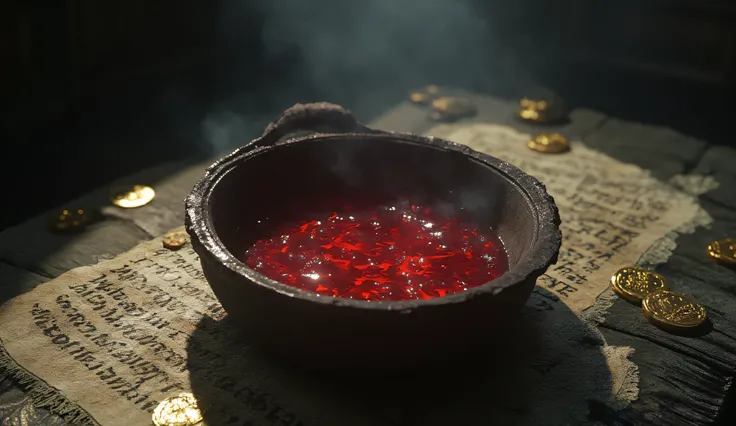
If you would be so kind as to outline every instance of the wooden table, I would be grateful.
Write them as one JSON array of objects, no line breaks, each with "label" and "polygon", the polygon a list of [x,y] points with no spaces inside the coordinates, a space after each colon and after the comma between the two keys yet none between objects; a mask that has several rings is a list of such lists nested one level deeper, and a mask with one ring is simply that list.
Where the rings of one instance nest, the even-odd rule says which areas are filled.
[{"label": "wooden table", "polygon": [[[678,248],[661,271],[677,281],[678,288],[706,304],[718,327],[704,337],[690,338],[667,334],[651,326],[642,315],[632,315],[631,306],[620,300],[614,304],[600,328],[609,344],[635,347],[633,359],[640,369],[639,399],[624,411],[614,412],[600,403],[590,401],[590,420],[599,424],[699,425],[712,423],[717,419],[736,370],[736,271],[710,262],[703,249],[714,239],[736,235],[736,150],[721,146],[712,146],[669,129],[622,121],[591,110],[573,110],[569,125],[550,127],[529,126],[513,120],[516,103],[479,95],[469,95],[478,105],[479,113],[475,121],[505,124],[530,133],[551,129],[572,138],[581,139],[589,146],[622,161],[636,164],[651,171],[658,179],[666,180],[678,174],[692,173],[713,176],[721,185],[699,197],[701,205],[714,219],[712,227],[678,237]],[[109,218],[76,235],[53,235],[44,228],[48,215],[40,216],[0,234],[0,295],[3,301],[76,267],[91,264],[102,258],[116,255],[183,223],[183,199],[208,164],[169,164],[120,180],[121,184],[145,183],[157,189],[157,199],[144,209],[125,211],[125,218]],[[22,424],[61,425],[65,421],[35,406],[16,384],[7,379],[0,379],[0,417]],[[427,110],[406,102],[396,106],[372,122],[371,127],[421,134],[435,124],[426,119]],[[107,205],[109,188],[103,188],[66,205],[94,208]],[[156,215],[156,222],[140,220]]]}]

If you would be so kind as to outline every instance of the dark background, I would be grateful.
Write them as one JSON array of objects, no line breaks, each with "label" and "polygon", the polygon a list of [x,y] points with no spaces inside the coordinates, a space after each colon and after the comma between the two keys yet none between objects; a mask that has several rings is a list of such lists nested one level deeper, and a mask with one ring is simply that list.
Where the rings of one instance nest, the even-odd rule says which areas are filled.
[{"label": "dark background", "polygon": [[512,98],[554,90],[573,106],[594,108],[621,118],[668,126],[716,144],[733,144],[728,128],[735,110],[731,98],[736,77],[734,65],[736,2],[725,0],[453,0],[373,0],[367,3],[338,0],[299,0],[57,1],[11,0],[0,5],[0,88],[2,95],[2,174],[3,190],[0,229],[11,226],[114,179],[160,162],[207,155],[232,148],[250,139],[282,110],[298,101],[328,100],[348,106],[365,122],[405,97],[407,90],[428,83],[444,84]]},{"label": "dark background", "polygon": [[13,0],[0,5],[0,81],[3,101],[2,178],[5,185],[0,229],[11,226],[114,179],[160,162],[207,155],[240,145],[251,138],[280,111],[298,101],[328,100],[348,106],[365,122],[405,97],[406,90],[428,83],[445,84],[510,97],[555,91],[575,107],[590,107],[621,118],[669,126],[713,143],[733,144],[728,129],[734,110],[731,98],[736,77],[734,65],[736,3],[728,0],[503,0],[374,0],[366,3],[335,0],[100,1],[86,0],[45,2]]},{"label": "dark background", "polygon": [[166,161],[209,156],[240,145],[254,137],[277,113],[296,102],[327,100],[345,105],[365,122],[405,98],[407,90],[431,83],[458,87],[515,99],[527,95],[557,93],[572,106],[592,108],[620,118],[671,127],[709,142],[733,146],[734,88],[736,81],[736,2],[729,0],[378,0],[363,2],[340,0],[293,0],[63,1],[8,0],[0,3],[0,66],[2,173],[0,231],[120,177]]}]

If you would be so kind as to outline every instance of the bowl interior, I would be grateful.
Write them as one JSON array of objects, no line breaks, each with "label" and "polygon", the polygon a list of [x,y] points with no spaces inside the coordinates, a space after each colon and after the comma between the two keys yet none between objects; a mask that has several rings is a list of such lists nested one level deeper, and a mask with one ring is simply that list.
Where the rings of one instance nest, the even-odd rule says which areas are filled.
[{"label": "bowl interior", "polygon": [[226,247],[235,257],[242,260],[247,249],[258,239],[270,236],[275,226],[285,221],[310,219],[303,214],[320,211],[331,211],[333,201],[349,200],[352,205],[376,206],[376,202],[408,201],[412,203],[433,206],[442,213],[450,215],[461,210],[481,226],[490,227],[503,241],[509,257],[509,266],[512,270],[531,248],[536,238],[537,226],[534,208],[528,196],[500,170],[461,152],[397,136],[332,135],[283,144],[242,159],[217,182],[210,195],[208,204],[215,232]]}]

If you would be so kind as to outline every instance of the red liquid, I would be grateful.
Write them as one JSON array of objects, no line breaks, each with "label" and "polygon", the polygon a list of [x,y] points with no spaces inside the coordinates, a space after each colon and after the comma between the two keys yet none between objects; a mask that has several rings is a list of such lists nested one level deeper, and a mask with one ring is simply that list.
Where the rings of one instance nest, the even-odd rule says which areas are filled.
[{"label": "red liquid", "polygon": [[345,209],[341,212],[312,221],[288,224],[277,230],[276,236],[259,241],[246,251],[246,264],[268,277],[285,284],[327,296],[373,301],[390,301],[437,298],[464,291],[497,278],[508,270],[508,260],[501,241],[490,230],[480,229],[474,224],[455,217],[447,218],[434,214],[430,209],[413,206],[402,208],[397,206],[366,210]]}]

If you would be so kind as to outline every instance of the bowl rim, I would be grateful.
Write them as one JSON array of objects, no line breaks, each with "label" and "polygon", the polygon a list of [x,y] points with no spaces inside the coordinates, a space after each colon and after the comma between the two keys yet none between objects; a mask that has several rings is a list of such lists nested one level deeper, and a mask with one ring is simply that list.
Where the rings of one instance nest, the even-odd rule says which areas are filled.
[{"label": "bowl rim", "polygon": [[[373,133],[352,132],[348,133],[320,133],[302,137],[291,138],[264,146],[257,146],[259,140],[239,148],[207,167],[205,174],[195,185],[185,201],[185,227],[199,256],[206,256],[215,259],[232,272],[259,286],[282,295],[320,304],[373,310],[396,311],[406,312],[427,307],[458,303],[486,294],[497,295],[505,289],[524,282],[531,278],[536,279],[552,264],[556,264],[562,238],[559,213],[553,197],[547,192],[544,184],[511,164],[490,155],[474,150],[466,145],[430,136],[420,136],[408,133],[390,132]],[[517,186],[526,196],[529,207],[537,212],[534,216],[536,227],[528,254],[500,277],[460,293],[424,300],[382,301],[378,302],[323,296],[313,292],[286,285],[271,279],[250,268],[231,253],[217,235],[212,220],[210,198],[216,185],[232,170],[247,160],[266,152],[302,143],[346,138],[373,139],[392,142],[413,144],[418,146],[460,153],[496,171],[511,184]]]}]

